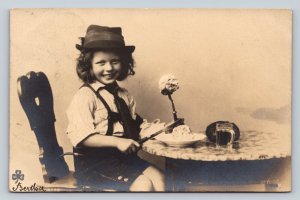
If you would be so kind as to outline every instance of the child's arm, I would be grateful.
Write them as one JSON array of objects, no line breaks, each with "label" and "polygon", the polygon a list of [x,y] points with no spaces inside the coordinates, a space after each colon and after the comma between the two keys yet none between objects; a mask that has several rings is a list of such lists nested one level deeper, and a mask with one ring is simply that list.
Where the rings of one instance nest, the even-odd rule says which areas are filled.
[{"label": "child's arm", "polygon": [[139,143],[131,139],[121,138],[113,136],[109,136],[97,134],[93,134],[95,135],[92,135],[86,139],[81,143],[83,146],[90,147],[109,147],[118,148],[118,150],[124,153],[129,153],[136,152],[140,146]]}]

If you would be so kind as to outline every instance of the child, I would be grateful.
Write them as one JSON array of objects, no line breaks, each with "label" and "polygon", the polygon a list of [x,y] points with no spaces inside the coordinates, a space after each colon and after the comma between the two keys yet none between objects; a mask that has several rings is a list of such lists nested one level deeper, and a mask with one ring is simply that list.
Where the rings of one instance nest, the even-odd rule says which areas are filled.
[{"label": "child", "polygon": [[67,111],[69,122],[67,133],[74,147],[74,153],[75,177],[77,181],[77,185],[87,188],[98,189],[115,189],[119,191],[163,191],[165,186],[163,174],[156,168],[137,156],[137,152],[140,146],[137,141],[139,137],[140,126],[143,121],[135,112],[136,105],[134,99],[125,89],[118,86],[117,81],[122,81],[129,75],[134,75],[134,62],[132,56],[135,46],[126,46],[122,35],[121,28],[117,27],[113,28],[94,25],[90,25],[87,30],[86,35],[82,40],[80,45],[76,44],[76,48],[80,51],[80,55],[77,61],[77,74],[84,84],[76,93]]}]

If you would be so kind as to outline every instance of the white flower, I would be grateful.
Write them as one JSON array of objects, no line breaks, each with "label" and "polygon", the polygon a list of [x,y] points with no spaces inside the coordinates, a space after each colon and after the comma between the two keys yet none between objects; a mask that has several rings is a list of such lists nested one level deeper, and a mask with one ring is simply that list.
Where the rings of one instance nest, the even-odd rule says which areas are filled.
[{"label": "white flower", "polygon": [[159,83],[159,88],[162,94],[165,95],[171,94],[177,90],[178,88],[179,90],[179,83],[177,79],[176,79],[174,75],[168,74],[169,75],[165,75],[160,78]]}]

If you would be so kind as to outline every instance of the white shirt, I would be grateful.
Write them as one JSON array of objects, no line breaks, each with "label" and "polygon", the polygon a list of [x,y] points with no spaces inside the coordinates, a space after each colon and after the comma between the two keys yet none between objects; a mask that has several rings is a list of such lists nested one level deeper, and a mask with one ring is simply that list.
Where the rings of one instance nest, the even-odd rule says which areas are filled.
[{"label": "white shirt", "polygon": [[[72,100],[67,110],[67,115],[69,122],[67,129],[67,134],[71,142],[74,147],[84,139],[90,135],[96,133],[105,135],[107,131],[108,127],[108,114],[107,110],[101,101],[97,97],[91,89],[87,87],[82,87],[77,91]],[[106,101],[112,112],[118,112],[115,104],[113,95],[103,88],[105,85],[97,81],[97,82],[90,84],[96,92],[100,87],[99,93],[104,99]],[[133,119],[136,119],[135,108],[136,110],[136,104],[134,98],[130,95],[126,89],[120,88],[118,92],[119,97],[123,98],[127,105],[128,105]],[[122,136],[124,133],[123,126],[118,122],[113,123],[113,136]]]}]

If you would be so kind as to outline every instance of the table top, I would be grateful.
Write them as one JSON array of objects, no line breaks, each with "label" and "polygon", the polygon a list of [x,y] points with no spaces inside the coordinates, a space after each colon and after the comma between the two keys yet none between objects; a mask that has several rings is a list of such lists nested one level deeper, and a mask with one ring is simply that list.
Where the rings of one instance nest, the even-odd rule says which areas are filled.
[{"label": "table top", "polygon": [[190,160],[213,161],[220,161],[253,160],[260,160],[276,158],[283,158],[291,155],[290,141],[284,142],[282,137],[285,134],[275,134],[270,132],[248,131],[242,131],[241,134],[240,139],[231,146],[225,147],[218,147],[213,143],[205,139],[196,143],[192,146],[188,147],[170,147],[157,140],[150,140],[143,144],[143,150],[151,154],[164,157],[176,159]]}]

